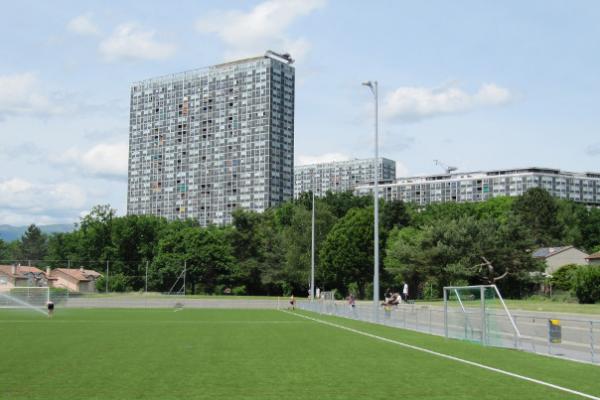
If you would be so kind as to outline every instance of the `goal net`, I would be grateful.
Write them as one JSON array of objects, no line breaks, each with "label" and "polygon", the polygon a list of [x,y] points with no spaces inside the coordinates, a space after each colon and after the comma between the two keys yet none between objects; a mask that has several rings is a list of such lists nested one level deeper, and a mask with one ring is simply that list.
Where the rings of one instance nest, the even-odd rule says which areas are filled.
[{"label": "goal net", "polygon": [[28,309],[40,312],[46,315],[47,311],[47,303],[50,299],[50,287],[16,287],[6,291],[0,291],[0,308]]},{"label": "goal net", "polygon": [[454,286],[444,287],[444,328],[446,337],[462,339],[477,342],[485,345],[511,347],[518,345],[521,335],[496,285],[480,285],[478,286]]}]

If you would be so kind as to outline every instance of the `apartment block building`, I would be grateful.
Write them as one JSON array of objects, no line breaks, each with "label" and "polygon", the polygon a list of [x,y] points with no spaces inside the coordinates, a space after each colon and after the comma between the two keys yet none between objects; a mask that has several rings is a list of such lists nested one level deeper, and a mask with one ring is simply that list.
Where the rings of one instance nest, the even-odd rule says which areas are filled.
[{"label": "apartment block building", "polygon": [[237,208],[260,212],[293,197],[294,117],[295,77],[291,56],[267,51],[265,55],[171,75],[135,82],[131,88],[127,214],[149,214],[165,217],[170,220],[191,218],[199,221],[201,225],[231,223],[231,212]]},{"label": "apartment block building", "polygon": [[[355,159],[346,161],[322,163],[301,166],[297,166],[294,170],[294,197],[298,198],[301,193],[313,191],[318,196],[324,196],[328,191],[335,192],[353,191],[358,186],[374,182],[374,158],[371,159]],[[396,165],[395,161],[384,158],[379,158],[377,162],[379,182],[393,182],[396,177]]]},{"label": "apartment block building", "polygon": [[[380,196],[387,200],[401,200],[422,205],[433,203],[454,202],[471,202],[484,201],[490,198],[501,196],[520,196],[529,189],[537,187],[545,189],[554,197],[562,199],[567,199],[593,206],[600,206],[600,173],[595,172],[575,173],[552,169],[534,167],[530,168],[473,172],[460,172],[448,174],[416,177],[400,178],[394,182],[381,185],[380,189]],[[373,186],[369,184],[359,186],[355,189],[355,193],[361,195],[372,194]]]}]

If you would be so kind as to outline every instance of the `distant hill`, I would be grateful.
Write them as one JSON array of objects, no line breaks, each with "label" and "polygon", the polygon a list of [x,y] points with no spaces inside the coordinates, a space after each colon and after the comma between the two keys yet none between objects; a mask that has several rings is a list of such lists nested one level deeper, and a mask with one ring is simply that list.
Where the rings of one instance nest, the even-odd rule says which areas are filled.
[{"label": "distant hill", "polygon": [[[15,240],[20,239],[24,232],[27,230],[28,226],[22,226],[0,225],[0,239],[4,240],[5,242],[9,242]],[[53,224],[51,225],[40,225],[38,226],[44,233],[49,234],[60,232],[70,232],[74,230],[74,224]]]}]

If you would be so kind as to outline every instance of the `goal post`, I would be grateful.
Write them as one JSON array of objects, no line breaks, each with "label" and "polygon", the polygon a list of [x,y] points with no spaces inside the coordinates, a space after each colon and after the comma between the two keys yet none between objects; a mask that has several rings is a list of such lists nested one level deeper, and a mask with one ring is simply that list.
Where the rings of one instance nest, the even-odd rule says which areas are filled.
[{"label": "goal post", "polygon": [[496,285],[476,285],[474,286],[448,286],[443,288],[444,310],[444,331],[445,337],[454,338],[478,342],[484,345],[517,347],[521,338],[521,334]]},{"label": "goal post", "polygon": [[50,300],[50,287],[15,287],[8,290],[0,291],[0,308],[27,309],[37,311],[46,314],[47,312],[47,304]]}]

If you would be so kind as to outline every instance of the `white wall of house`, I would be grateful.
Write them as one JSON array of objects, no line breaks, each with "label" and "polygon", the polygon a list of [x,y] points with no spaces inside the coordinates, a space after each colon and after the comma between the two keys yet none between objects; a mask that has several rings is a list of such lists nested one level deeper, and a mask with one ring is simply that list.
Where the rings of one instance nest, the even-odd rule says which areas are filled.
[{"label": "white wall of house", "polygon": [[571,248],[547,257],[545,261],[547,266],[545,270],[546,274],[552,275],[553,273],[561,267],[568,264],[587,265],[588,263],[586,259],[589,255],[584,252],[575,248]]}]

